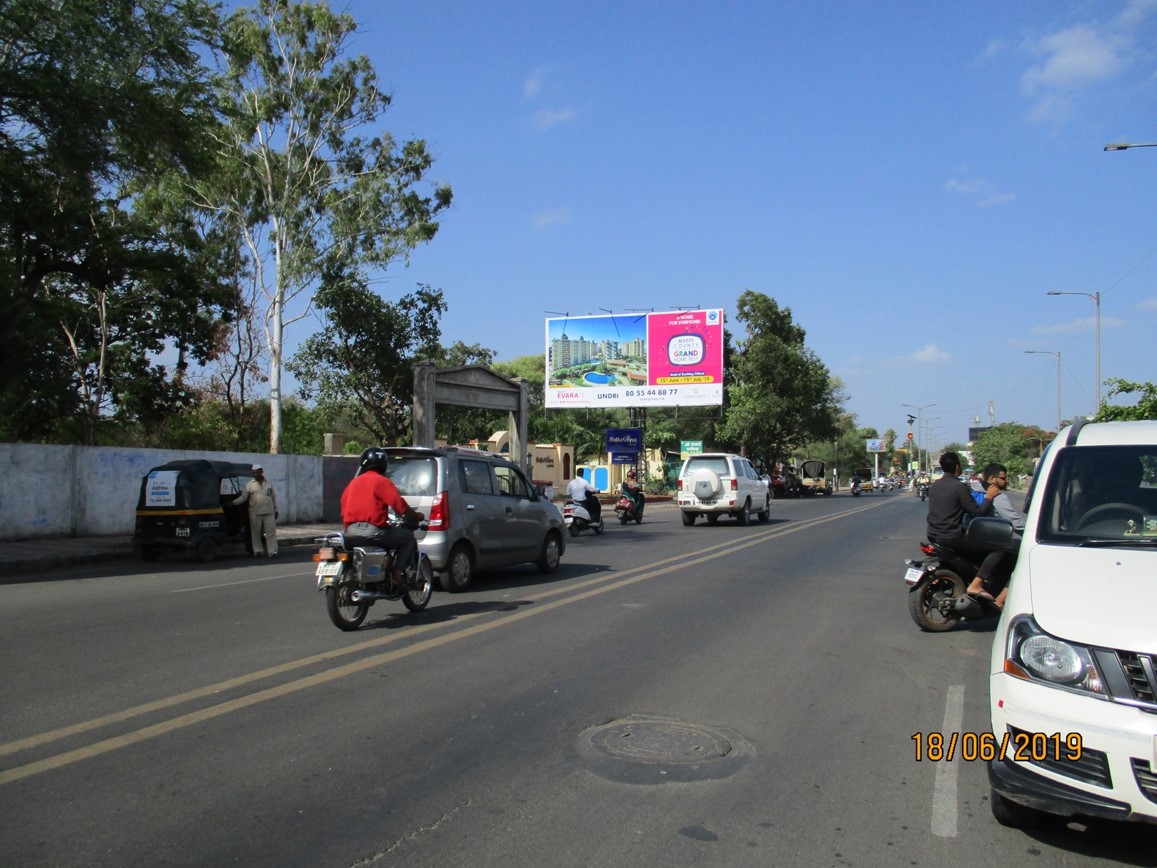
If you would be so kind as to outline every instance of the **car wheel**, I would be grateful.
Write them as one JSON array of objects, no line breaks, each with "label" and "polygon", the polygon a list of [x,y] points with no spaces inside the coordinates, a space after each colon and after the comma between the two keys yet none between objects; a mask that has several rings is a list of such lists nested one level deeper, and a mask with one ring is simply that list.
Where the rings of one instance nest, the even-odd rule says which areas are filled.
[{"label": "car wheel", "polygon": [[217,550],[216,542],[210,537],[204,537],[196,544],[196,556],[199,561],[203,563],[207,563],[211,562],[216,558]]},{"label": "car wheel", "polygon": [[990,789],[990,805],[993,816],[1001,825],[1012,828],[1023,829],[1041,826],[1052,819],[1052,815],[1030,807],[1025,806],[1008,799],[994,789]]},{"label": "car wheel", "polygon": [[540,557],[536,564],[539,571],[544,574],[551,574],[557,570],[561,556],[561,545],[559,536],[552,531],[545,537]]},{"label": "car wheel", "polygon": [[745,526],[749,524],[750,516],[750,500],[746,500],[742,506],[740,512],[736,514],[736,521],[741,526]]},{"label": "car wheel", "polygon": [[758,512],[758,520],[762,523],[769,521],[770,515],[770,498],[764,503],[764,509]]},{"label": "car wheel", "polygon": [[160,558],[161,550],[159,546],[142,546],[140,553],[141,560],[145,562],[155,562]]},{"label": "car wheel", "polygon": [[454,593],[459,593],[468,589],[471,584],[474,565],[473,556],[468,546],[463,543],[458,543],[451,551],[445,570],[439,577],[439,581],[444,590]]},{"label": "car wheel", "polygon": [[695,513],[690,513],[685,511],[681,513],[683,525],[687,527],[693,526],[697,517]]}]

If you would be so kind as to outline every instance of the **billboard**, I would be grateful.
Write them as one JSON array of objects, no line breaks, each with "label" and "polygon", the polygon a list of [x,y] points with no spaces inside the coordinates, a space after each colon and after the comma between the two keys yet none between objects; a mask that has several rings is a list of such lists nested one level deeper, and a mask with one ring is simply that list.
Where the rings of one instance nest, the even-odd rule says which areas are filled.
[{"label": "billboard", "polygon": [[723,396],[723,309],[553,318],[546,320],[546,369],[545,406],[549,408],[582,408],[722,405]]},{"label": "billboard", "polygon": [[881,439],[868,439],[866,442],[866,451],[869,453],[882,453],[887,451],[885,441]]}]

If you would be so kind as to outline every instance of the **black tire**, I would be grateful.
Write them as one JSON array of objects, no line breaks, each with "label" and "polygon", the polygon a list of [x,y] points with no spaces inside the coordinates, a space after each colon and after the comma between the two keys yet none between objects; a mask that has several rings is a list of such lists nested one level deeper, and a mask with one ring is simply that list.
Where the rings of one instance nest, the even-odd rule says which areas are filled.
[{"label": "black tire", "polygon": [[960,616],[956,611],[954,605],[948,605],[948,600],[954,600],[965,593],[965,584],[963,579],[951,570],[943,568],[936,570],[932,577],[926,582],[909,591],[908,596],[908,609],[913,620],[920,629],[927,632],[943,632],[953,629],[960,620]]},{"label": "black tire", "polygon": [[196,559],[202,563],[207,563],[211,562],[216,558],[217,552],[217,545],[215,540],[210,537],[203,537],[198,542],[196,546]]},{"label": "black tire", "polygon": [[637,525],[642,523],[642,512],[637,512],[634,520]]},{"label": "black tire", "polygon": [[737,523],[741,526],[745,526],[749,524],[750,520],[750,500],[746,500],[743,505],[740,511],[736,516]]},{"label": "black tire", "polygon": [[142,546],[140,550],[140,556],[142,561],[147,562],[155,562],[160,558],[161,552],[161,548],[158,546]]},{"label": "black tire", "polygon": [[326,597],[327,611],[332,622],[339,629],[347,632],[357,630],[365,619],[369,609],[369,603],[354,603],[349,600],[349,596],[356,589],[354,584],[347,582],[340,585],[327,587],[325,591]]},{"label": "black tire", "polygon": [[714,525],[718,522],[719,515],[713,513],[711,514],[707,514],[706,518],[708,525]]},{"label": "black tire", "polygon": [[411,612],[419,612],[425,609],[429,602],[433,591],[433,572],[428,558],[419,554],[417,565],[407,570],[407,580],[409,580],[414,572],[421,576],[421,585],[419,589],[407,591],[402,597],[403,604]]},{"label": "black tire", "polygon": [[1012,801],[993,789],[990,789],[990,806],[994,819],[1003,826],[1020,829],[1039,827],[1053,820],[1053,816],[1041,811]]},{"label": "black tire", "polygon": [[681,513],[682,518],[682,522],[685,527],[694,526],[697,515],[693,513],[684,512]]},{"label": "black tire", "polygon": [[557,570],[561,557],[561,540],[557,533],[552,531],[548,533],[544,541],[540,557],[536,562],[536,566],[540,573],[547,574],[553,573]]},{"label": "black tire", "polygon": [[598,524],[591,526],[596,535],[602,534],[605,528],[605,524],[601,517]]},{"label": "black tire", "polygon": [[851,494],[855,497],[859,497],[861,493],[859,489],[853,489]]},{"label": "black tire", "polygon": [[576,538],[581,534],[581,530],[577,523],[572,522],[568,529],[569,533],[572,538]]},{"label": "black tire", "polygon": [[468,546],[463,543],[458,543],[450,553],[445,571],[440,576],[440,583],[444,589],[452,593],[460,593],[467,590],[472,582],[474,566],[473,555]]},{"label": "black tire", "polygon": [[769,521],[770,515],[770,497],[765,503],[763,510],[757,513],[758,520],[762,523]]},{"label": "black tire", "polygon": [[629,518],[626,512],[619,512],[619,519],[622,526],[626,526],[629,522]]}]

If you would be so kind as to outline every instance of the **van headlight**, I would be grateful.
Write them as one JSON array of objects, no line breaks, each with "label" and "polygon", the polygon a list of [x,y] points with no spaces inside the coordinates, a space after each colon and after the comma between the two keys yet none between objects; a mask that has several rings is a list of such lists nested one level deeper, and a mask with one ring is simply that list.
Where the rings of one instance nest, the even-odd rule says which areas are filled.
[{"label": "van headlight", "polygon": [[1088,648],[1060,639],[1043,632],[1031,616],[1020,616],[1012,622],[1008,636],[1004,664],[1004,672],[1015,677],[1109,700],[1109,696],[1093,656]]}]

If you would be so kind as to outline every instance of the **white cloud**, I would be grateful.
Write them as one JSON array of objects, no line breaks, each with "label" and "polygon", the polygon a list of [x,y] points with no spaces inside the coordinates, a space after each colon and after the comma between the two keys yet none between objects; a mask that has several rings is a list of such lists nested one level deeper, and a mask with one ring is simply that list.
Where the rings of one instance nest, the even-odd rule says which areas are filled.
[{"label": "white cloud", "polygon": [[983,179],[963,177],[954,177],[945,182],[944,188],[947,192],[959,194],[975,199],[980,207],[991,207],[1016,200],[1016,194],[1008,192],[1002,192],[992,183]]},{"label": "white cloud", "polygon": [[915,366],[920,367],[926,367],[938,365],[948,362],[952,358],[950,354],[935,344],[930,344],[910,354],[892,359],[890,366],[894,368]]},{"label": "white cloud", "polygon": [[541,211],[532,216],[531,221],[532,225],[537,232],[544,232],[554,226],[566,224],[570,221],[571,215],[569,209],[563,208],[549,209]]},{"label": "white cloud", "polygon": [[533,114],[532,121],[537,129],[544,131],[568,122],[573,119],[576,113],[574,108],[569,106],[560,108],[539,110]]},{"label": "white cloud", "polygon": [[531,72],[523,84],[523,95],[524,99],[531,99],[537,96],[542,90],[544,83],[545,77],[548,71],[547,67],[540,67]]},{"label": "white cloud", "polygon": [[1157,298],[1152,298],[1142,302],[1139,306],[1140,310],[1153,311],[1157,311]]},{"label": "white cloud", "polygon": [[[1069,335],[1095,332],[1097,325],[1097,320],[1095,316],[1089,316],[1062,323],[1039,325],[1035,325],[1030,329],[1033,334],[1042,336],[1061,335]],[[1120,318],[1101,316],[1101,330],[1124,327],[1127,322]],[[1154,300],[1154,309],[1157,309],[1157,300]]]}]

